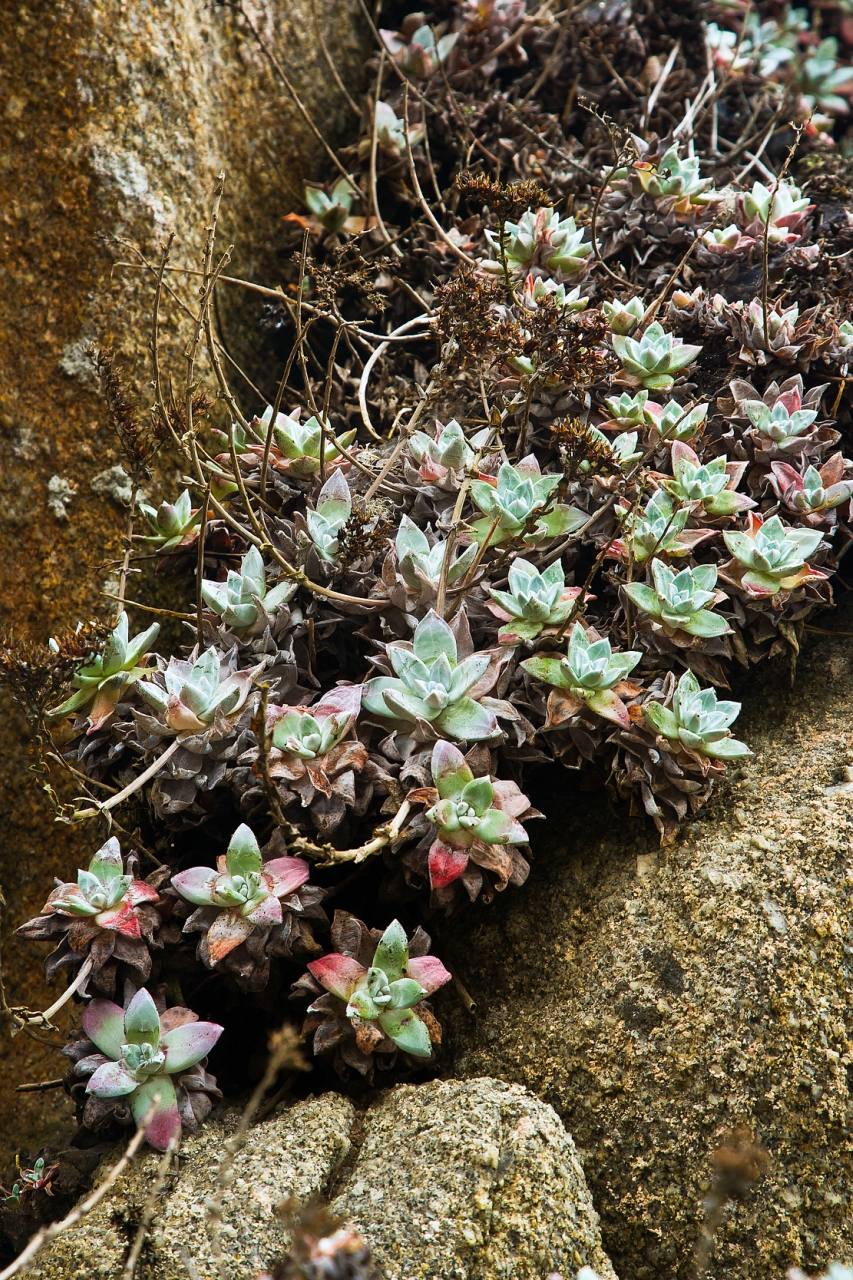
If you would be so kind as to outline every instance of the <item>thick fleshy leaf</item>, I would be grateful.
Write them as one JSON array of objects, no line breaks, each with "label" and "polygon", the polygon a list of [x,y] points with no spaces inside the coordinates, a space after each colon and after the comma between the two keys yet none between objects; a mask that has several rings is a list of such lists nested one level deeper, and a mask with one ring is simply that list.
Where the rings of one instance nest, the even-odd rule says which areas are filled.
[{"label": "thick fleshy leaf", "polygon": [[306,863],[300,859],[286,856],[263,863],[262,869],[265,874],[273,877],[274,885],[273,891],[277,898],[282,898],[294,892],[309,880],[310,869]]},{"label": "thick fleshy leaf", "polygon": [[467,853],[452,847],[437,839],[429,849],[428,862],[430,884],[433,889],[439,889],[444,887],[459,878],[468,866],[469,858]]},{"label": "thick fleshy leaf", "polygon": [[141,934],[139,920],[130,904],[125,903],[114,909],[100,912],[95,916],[94,920],[101,928],[108,929],[131,938],[139,938]]},{"label": "thick fleshy leaf", "polygon": [[212,962],[217,963],[243,942],[254,930],[254,924],[242,916],[238,908],[229,908],[219,914],[208,931],[206,937],[207,948]]},{"label": "thick fleshy leaf", "polygon": [[327,990],[342,999],[348,1000],[358,983],[366,974],[366,969],[353,958],[337,953],[332,953],[308,964],[308,969],[316,980]]},{"label": "thick fleshy leaf", "polygon": [[407,972],[409,977],[414,978],[429,995],[451,980],[451,975],[436,956],[424,956],[410,959]]},{"label": "thick fleshy leaf", "polygon": [[254,925],[260,927],[268,926],[282,922],[283,916],[281,903],[277,897],[270,893],[256,906],[249,911],[244,911],[245,918]]},{"label": "thick fleshy leaf", "polygon": [[510,838],[518,824],[507,814],[495,808],[489,810],[480,820],[476,830],[477,837],[485,843],[509,843]]},{"label": "thick fleshy leaf", "polygon": [[434,745],[431,761],[431,774],[442,799],[456,797],[473,778],[473,774],[460,750],[449,741],[441,739]]},{"label": "thick fleshy leaf", "polygon": [[494,796],[494,792],[490,779],[485,777],[480,777],[474,779],[465,786],[460,798],[474,809],[475,813],[479,815],[485,814],[492,804]]},{"label": "thick fleshy leaf", "polygon": [[112,883],[123,874],[123,862],[119,842],[116,837],[111,837],[95,854],[90,863],[89,870],[105,883]]},{"label": "thick fleshy leaf", "polygon": [[131,1107],[136,1124],[141,1126],[150,1112],[155,1099],[159,1094],[159,1099],[147,1124],[146,1135],[148,1141],[156,1150],[166,1150],[175,1133],[180,1134],[181,1128],[181,1121],[178,1109],[175,1087],[170,1077],[163,1072],[140,1085],[131,1098]]},{"label": "thick fleshy leaf", "polygon": [[179,1073],[194,1065],[207,1055],[221,1036],[223,1028],[215,1023],[199,1021],[175,1027],[163,1035],[160,1046],[166,1055],[165,1072],[173,1074]]},{"label": "thick fleshy leaf", "polygon": [[466,658],[453,670],[450,683],[450,697],[453,702],[466,693],[477,683],[489,668],[491,661],[490,655],[486,653],[479,654],[475,653]]},{"label": "thick fleshy leaf", "polygon": [[725,738],[706,747],[705,754],[715,758],[728,759],[739,759],[753,754],[745,744],[732,738]]},{"label": "thick fleshy leaf", "polygon": [[402,692],[404,688],[399,680],[392,677],[375,677],[365,682],[362,703],[364,710],[371,714],[386,718],[390,715],[390,711],[383,695],[385,691]]},{"label": "thick fleshy leaf", "polygon": [[395,1010],[380,1014],[378,1021],[380,1026],[387,1036],[401,1049],[415,1056],[426,1058],[431,1056],[432,1049],[428,1031],[425,1025],[411,1009]]},{"label": "thick fleshy leaf", "polygon": [[625,705],[613,689],[596,691],[585,698],[587,705],[598,714],[624,728],[630,728],[631,723],[628,711]]},{"label": "thick fleshy leaf", "polygon": [[416,1005],[426,993],[419,983],[409,975],[390,983],[389,989],[391,994],[390,1008],[401,1009],[410,1008]]},{"label": "thick fleshy leaf", "polygon": [[568,689],[572,687],[572,680],[571,675],[564,664],[564,660],[555,656],[543,656],[531,657],[521,662],[521,667],[536,679],[557,688]]},{"label": "thick fleshy leaf", "polygon": [[676,738],[678,734],[678,720],[672,711],[657,702],[650,702],[643,705],[641,709],[645,720],[655,732],[669,738]]},{"label": "thick fleshy leaf", "polygon": [[453,667],[456,663],[457,655],[457,645],[450,626],[432,610],[431,610],[419,624],[414,634],[413,649],[416,656],[429,666],[443,654]]},{"label": "thick fleshy leaf", "polygon": [[154,1000],[146,988],[142,987],[133,997],[124,1015],[125,1040],[129,1043],[149,1043],[156,1049],[159,1043],[160,1031],[160,1019]]},{"label": "thick fleshy leaf", "polygon": [[386,706],[385,715],[404,720],[413,721],[417,719],[434,720],[437,716],[438,712],[421,699],[406,690],[402,682],[396,681],[393,688],[386,688],[383,693],[383,698]]},{"label": "thick fleshy leaf", "polygon": [[102,1064],[93,1074],[88,1081],[86,1091],[100,1097],[107,1098],[126,1096],[138,1087],[138,1080],[116,1061]]},{"label": "thick fleshy leaf", "polygon": [[237,828],[230,840],[226,854],[226,864],[229,874],[233,876],[238,875],[245,876],[259,872],[262,868],[262,861],[257,840],[250,827],[244,823]]},{"label": "thick fleshy leaf", "polygon": [[207,867],[194,867],[172,876],[171,882],[173,886],[183,898],[196,905],[213,905],[213,890],[218,874],[215,870]]},{"label": "thick fleshy leaf", "polygon": [[434,719],[434,723],[440,730],[459,740],[466,741],[481,741],[496,736],[499,731],[496,715],[485,707],[465,695],[448,707]]},{"label": "thick fleshy leaf", "polygon": [[629,583],[624,585],[624,592],[635,605],[644,611],[654,616],[659,613],[661,605],[656,591],[646,585],[639,583]]},{"label": "thick fleshy leaf", "polygon": [[[686,618],[680,620],[677,625],[689,634],[703,638],[712,638],[728,633],[731,629],[724,618],[708,610],[703,609]],[[664,619],[672,625],[677,624],[664,614]]]},{"label": "thick fleshy leaf", "polygon": [[394,920],[385,930],[377,947],[373,962],[374,967],[381,968],[392,982],[402,977],[406,970],[408,959],[408,945],[406,933],[399,921]]},{"label": "thick fleshy leaf", "polygon": [[94,998],[84,1009],[82,1017],[82,1027],[86,1035],[102,1053],[116,1062],[121,1056],[121,1047],[124,1042],[124,1012],[121,1007],[110,1001]]}]

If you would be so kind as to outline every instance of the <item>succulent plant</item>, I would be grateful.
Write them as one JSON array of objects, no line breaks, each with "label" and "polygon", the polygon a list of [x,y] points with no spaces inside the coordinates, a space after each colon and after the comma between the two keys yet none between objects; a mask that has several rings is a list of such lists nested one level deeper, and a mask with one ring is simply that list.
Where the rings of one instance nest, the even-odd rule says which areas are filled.
[{"label": "succulent plant", "polygon": [[[808,51],[798,68],[796,79],[803,105],[814,114],[814,108],[845,115],[850,110],[848,96],[853,85],[853,71],[849,65],[838,65],[838,41],[833,37],[826,37],[814,48]],[[846,95],[836,92],[846,89]]]},{"label": "succulent plant", "polygon": [[675,212],[686,215],[695,206],[704,206],[715,200],[715,194],[708,189],[712,186],[712,179],[702,179],[699,174],[700,160],[694,155],[683,160],[679,155],[677,145],[673,145],[664,152],[656,166],[646,161],[639,161],[634,164],[633,170],[644,192],[655,200],[673,200]]},{"label": "succulent plant", "polygon": [[808,565],[807,560],[819,547],[822,537],[821,531],[786,527],[777,515],[765,521],[753,512],[747,514],[747,529],[742,532],[725,532],[722,536],[733,559],[721,568],[722,576],[740,586],[750,596],[760,598],[795,589],[808,582],[824,579],[826,575]]},{"label": "succulent plant", "polygon": [[142,537],[144,541],[164,552],[169,551],[192,542],[198,533],[202,515],[201,509],[193,510],[189,491],[185,488],[174,504],[165,501],[155,508],[143,502],[139,502],[139,508],[149,525],[151,533]]},{"label": "succulent plant", "polygon": [[138,1126],[148,1117],[146,1139],[156,1149],[165,1150],[174,1137],[180,1137],[182,1122],[195,1117],[180,1105],[176,1085],[180,1086],[180,1076],[198,1066],[217,1042],[224,1029],[218,1024],[196,1020],[196,1015],[185,1009],[171,1009],[161,1018],[150,992],[143,987],[136,992],[126,1010],[106,1000],[92,1000],[83,1013],[83,1031],[106,1060],[95,1070],[87,1082],[87,1092],[103,1099],[125,1099]]},{"label": "succulent plant", "polygon": [[543,207],[535,211],[529,210],[524,213],[518,223],[507,222],[504,227],[502,246],[498,234],[487,229],[485,233],[497,259],[483,264],[485,269],[499,273],[503,268],[501,256],[505,257],[508,270],[514,274],[528,273],[532,267],[537,266],[548,272],[561,272],[565,276],[577,275],[588,267],[587,259],[592,252],[592,245],[584,240],[584,230],[577,228],[573,217],[562,219],[554,208]]},{"label": "succulent plant", "polygon": [[459,38],[459,32],[445,34],[436,41],[432,28],[428,24],[412,25],[424,14],[412,14],[404,22],[402,32],[395,32],[381,28],[380,34],[387,50],[403,71],[418,78],[427,78],[448,58]]},{"label": "succulent plant", "polygon": [[324,229],[331,232],[338,232],[344,229],[351,212],[354,195],[352,184],[347,178],[343,177],[334,186],[330,196],[322,188],[306,187],[304,194],[305,202],[311,212]]},{"label": "succulent plant", "polygon": [[501,846],[527,844],[528,835],[517,819],[522,815],[536,816],[528,800],[513,782],[475,776],[461,751],[449,742],[441,741],[434,745],[431,760],[431,773],[435,785],[410,792],[407,798],[429,806],[425,815],[435,832],[429,848],[427,865],[431,890],[444,889],[462,876],[471,861],[497,874],[499,888],[503,888],[513,876],[515,867],[509,851],[501,852]]},{"label": "succulent plant", "polygon": [[582,623],[576,622],[572,628],[566,655],[538,654],[520,664],[534,678],[554,687],[561,695],[560,701],[564,715],[572,714],[585,706],[597,714],[624,727],[630,724],[627,710],[619,695],[618,688],[643,656],[639,650],[613,653],[609,640],[600,638],[590,639]]},{"label": "succulent plant", "polygon": [[496,480],[490,477],[473,480],[470,489],[472,500],[484,514],[484,518],[473,521],[471,527],[478,542],[482,543],[489,533],[497,516],[497,525],[491,533],[490,545],[495,546],[520,536],[528,547],[535,547],[580,527],[589,518],[585,512],[562,504],[549,505],[551,496],[561,481],[560,475],[542,475],[537,461],[531,453],[514,466],[508,462],[502,464]]},{"label": "succulent plant", "polygon": [[498,638],[500,644],[516,644],[534,639],[544,631],[558,629],[568,617],[574,601],[580,593],[580,588],[566,588],[564,568],[558,559],[541,573],[531,562],[519,557],[511,564],[508,575],[508,592],[488,587],[492,602],[486,606],[502,623]]},{"label": "succulent plant", "polygon": [[255,934],[264,934],[283,921],[283,900],[296,892],[309,879],[309,867],[297,858],[285,857],[263,862],[256,838],[247,824],[241,824],[231,837],[226,854],[217,858],[217,870],[206,867],[193,867],[172,877],[172,887],[186,900],[198,908],[185,922],[184,931],[204,930],[199,947],[199,956],[208,968],[212,968]]},{"label": "succulent plant", "polygon": [[308,1014],[331,1015],[332,1027],[327,1026],[325,1016],[314,1034],[314,1051],[319,1054],[334,1046],[345,1035],[353,1036],[361,1058],[347,1061],[362,1071],[369,1070],[373,1053],[386,1054],[400,1050],[419,1061],[431,1057],[433,1040],[438,1036],[438,1027],[431,1013],[423,1011],[422,1001],[449,980],[451,976],[436,957],[411,955],[405,931],[395,919],[379,937],[369,964],[364,964],[349,954],[332,953],[310,963],[308,968],[315,982],[328,993],[309,1005]]},{"label": "succulent plant", "polygon": [[622,426],[644,424],[652,420],[647,413],[648,391],[644,390],[633,394],[624,391],[618,396],[610,396],[605,398],[605,404],[612,417],[612,423]]},{"label": "succulent plant", "polygon": [[663,486],[680,504],[691,504],[713,517],[727,517],[755,506],[754,500],[735,491],[746,468],[746,462],[730,463],[725,455],[720,455],[703,465],[698,456],[688,445],[677,441],[672,447],[673,477],[660,480]]},{"label": "succulent plant", "polygon": [[613,347],[626,372],[637,379],[648,389],[669,389],[673,384],[675,375],[694,361],[703,347],[684,344],[670,333],[666,333],[658,322],[653,322],[637,340],[617,334],[612,339]]},{"label": "succulent plant", "polygon": [[625,304],[617,300],[613,302],[604,301],[601,308],[612,334],[628,335],[645,314],[645,308],[639,295],[635,295]]},{"label": "succulent plant", "polygon": [[426,432],[415,431],[409,439],[409,451],[417,463],[420,477],[428,483],[439,483],[447,479],[449,473],[461,471],[471,466],[475,457],[475,451],[468,442],[459,423],[454,419],[445,425],[436,420],[435,437],[430,437]]},{"label": "succulent plant", "polygon": [[77,691],[50,714],[61,716],[89,708],[89,733],[93,733],[104,725],[115,709],[123,694],[150,670],[140,661],[158,636],[160,629],[159,623],[155,623],[132,639],[128,640],[128,616],[123,610],[99,657],[78,668],[71,680]]},{"label": "succulent plant", "polygon": [[[376,103],[375,114],[378,145],[388,154],[395,157],[405,153],[407,148],[405,121],[399,118],[391,106],[382,101]],[[423,139],[423,130],[418,127],[410,127],[408,134],[408,146],[413,147]]]},{"label": "succulent plant", "polygon": [[853,493],[853,481],[844,480],[845,460],[840,453],[835,453],[820,470],[810,464],[802,475],[788,464],[781,462],[771,462],[771,468],[773,488],[781,500],[789,509],[803,516],[820,516],[848,502]]},{"label": "succulent plant", "polygon": [[816,349],[819,344],[813,330],[814,313],[806,313],[800,318],[799,306],[795,303],[783,310],[769,309],[767,320],[768,334],[765,334],[764,315],[761,299],[753,299],[748,305],[740,299],[727,307],[726,312],[731,324],[733,336],[740,344],[739,359],[751,365],[765,365],[773,357],[786,362],[801,359],[804,346]]},{"label": "succulent plant", "polygon": [[646,421],[656,429],[658,437],[671,441],[687,442],[695,436],[706,420],[708,409],[707,403],[703,403],[686,410],[675,401],[668,401],[665,407],[651,401],[646,405],[645,414]]},{"label": "succulent plant", "polygon": [[474,652],[458,663],[457,641],[449,625],[431,610],[416,628],[412,643],[396,642],[387,645],[387,654],[396,677],[377,677],[365,682],[362,707],[372,715],[414,726],[419,721],[428,723],[436,734],[458,739],[476,741],[496,737],[499,731],[495,714],[469,695],[485,675],[490,666],[490,654]]},{"label": "succulent plant", "polygon": [[267,722],[273,733],[268,765],[271,778],[283,781],[287,789],[281,796],[286,803],[298,798],[303,807],[312,806],[311,815],[316,825],[328,836],[342,821],[347,807],[357,805],[355,775],[361,772],[368,760],[368,751],[355,736],[349,736],[360,711],[363,689],[362,685],[337,685],[312,706],[270,707]]},{"label": "succulent plant", "polygon": [[636,514],[626,508],[618,508],[623,520],[624,536],[612,542],[611,552],[615,556],[641,565],[654,555],[684,556],[691,553],[696,544],[712,535],[714,531],[685,529],[690,513],[690,505],[674,506],[669,494],[663,489],[657,489],[649,500],[644,510]]},{"label": "succulent plant", "polygon": [[808,214],[814,206],[801,193],[799,188],[783,179],[773,188],[756,180],[750,193],[744,193],[737,198],[744,232],[757,238],[763,238],[765,231],[771,244],[795,241],[803,232]]},{"label": "succulent plant", "polygon": [[238,716],[245,710],[254,677],[261,668],[236,670],[237,654],[235,648],[223,659],[215,648],[211,647],[193,661],[171,658],[160,678],[161,683],[139,682],[139,693],[158,713],[160,720],[149,727],[163,735],[174,733],[185,739],[200,735]]},{"label": "succulent plant", "polygon": [[704,265],[723,266],[746,253],[755,243],[754,237],[745,235],[735,224],[722,228],[711,228],[700,234],[697,255],[698,261]]},{"label": "succulent plant", "polygon": [[308,534],[319,557],[327,563],[334,564],[338,553],[338,536],[352,513],[352,501],[349,487],[340,470],[336,470],[328,478],[319,492],[314,510],[307,512],[305,517]]},{"label": "succulent plant", "polygon": [[740,713],[741,703],[718,701],[714,688],[701,689],[695,675],[689,669],[680,678],[672,697],[671,708],[654,701],[642,704],[642,716],[655,733],[677,743],[682,747],[705,756],[727,760],[739,759],[752,754],[748,747],[730,736],[729,727]]},{"label": "succulent plant", "polygon": [[[309,476],[317,474],[321,468],[321,447],[327,469],[345,462],[341,449],[348,449],[357,435],[355,428],[337,437],[327,428],[324,438],[321,424],[315,415],[303,422],[298,416],[278,413],[273,429],[273,437],[280,454],[279,469],[297,476]],[[268,427],[271,417],[271,409],[267,409],[262,420]]]},{"label": "succulent plant", "polygon": [[800,408],[801,398],[797,389],[780,394],[771,409],[763,400],[745,400],[742,406],[756,430],[781,453],[796,453],[802,451],[807,441],[806,433],[817,417],[817,410]]},{"label": "succulent plant", "polygon": [[535,277],[529,273],[525,278],[524,285],[520,298],[522,306],[528,311],[535,311],[543,299],[550,299],[557,309],[568,314],[576,314],[584,311],[589,301],[589,297],[580,295],[580,285],[567,293],[565,285],[550,278]]},{"label": "succulent plant", "polygon": [[688,567],[676,573],[656,557],[651,563],[654,588],[638,583],[626,583],[622,589],[633,603],[660,624],[672,631],[683,631],[690,635],[705,638],[720,636],[731,630],[725,620],[705,607],[717,600],[717,569],[713,564]]},{"label": "succulent plant", "polygon": [[58,945],[45,961],[46,975],[51,979],[60,968],[76,968],[88,954],[94,963],[88,983],[110,993],[114,990],[118,963],[126,963],[134,970],[137,981],[146,981],[151,971],[150,944],[161,919],[156,908],[160,901],[158,885],[168,877],[169,869],[160,870],[146,880],[138,879],[136,858],[123,860],[118,840],[112,836],[92,857],[88,870],[78,870],[77,882],[57,883],[39,915],[16,929],[17,936],[37,940],[58,939]]},{"label": "succulent plant", "polygon": [[[426,536],[407,515],[401,520],[395,543],[395,551],[399,570],[407,586],[414,590],[422,590],[426,588],[434,595],[438,588],[447,547],[446,541],[436,541],[431,547]],[[477,545],[473,543],[451,561],[447,574],[447,585],[452,586],[462,579],[476,557]]]},{"label": "succulent plant", "polygon": [[267,587],[264,562],[256,546],[252,546],[243,558],[239,570],[229,570],[225,582],[202,581],[201,590],[205,603],[227,626],[239,633],[244,633],[257,624],[268,625],[275,611],[295,594],[297,584],[286,578],[269,591]]}]

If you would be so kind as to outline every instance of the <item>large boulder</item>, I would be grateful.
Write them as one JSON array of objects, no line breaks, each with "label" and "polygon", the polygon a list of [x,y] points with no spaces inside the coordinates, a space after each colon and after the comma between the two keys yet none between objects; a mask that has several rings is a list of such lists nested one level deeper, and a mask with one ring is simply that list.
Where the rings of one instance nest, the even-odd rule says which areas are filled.
[{"label": "large boulder", "polygon": [[853,1036],[853,863],[853,760],[850,712],[853,641],[810,637],[792,692],[787,669],[771,668],[754,685],[737,733],[755,752],[673,849],[657,850],[646,827],[594,797],[548,782],[534,799],[549,814],[532,873],[522,892],[508,891],[463,931],[451,931],[448,958],[478,1004],[474,1021],[460,1011],[448,1029],[457,1074],[488,1072],[523,1084],[557,1109],[576,1141],[602,1222],[603,1242],[618,1272],[642,1280],[690,1275],[712,1177],[711,1155],[728,1132],[744,1127],[769,1153],[764,1176],[740,1204],[729,1205],[717,1232],[712,1274],[774,1280],[796,1263],[812,1274],[830,1260],[853,1261]]},{"label": "large boulder", "polygon": [[[153,291],[150,275],[115,263],[135,260],[125,241],[136,242],[151,261],[170,230],[175,230],[174,265],[199,268],[218,172],[227,173],[219,240],[236,245],[230,275],[275,285],[283,214],[299,207],[303,179],[317,177],[329,162],[252,32],[230,7],[194,0],[65,0],[30,6],[0,0],[4,89],[0,102],[0,187],[4,247],[0,286],[0,625],[41,638],[104,607],[98,591],[115,574],[109,560],[119,554],[125,516],[110,471],[122,461],[84,353],[87,342],[113,343],[145,406],[150,399],[148,349]],[[67,880],[98,833],[50,829],[52,818],[29,774],[25,726],[4,699],[0,791],[3,818],[4,974],[9,1001],[39,1009],[52,1002],[32,952],[10,944],[10,930],[40,909],[55,874]],[[314,14],[342,78],[358,93],[367,45],[358,0],[252,0],[244,6],[264,44],[288,76],[317,126],[333,146],[342,142],[358,122],[335,83],[315,32]],[[59,1095],[14,1095],[17,1082],[57,1075],[55,1056],[20,1036],[16,1052],[0,1054],[0,1121],[11,1152],[55,1139],[69,1105]],[[224,285],[218,293],[219,317],[228,350],[251,370],[261,297]],[[163,341],[173,372],[181,378],[188,322],[169,297],[163,305]],[[168,283],[186,304],[196,301],[195,277],[172,275]],[[173,494],[180,474],[169,458],[169,489]],[[207,385],[213,381],[202,359],[200,371]]]},{"label": "large boulder", "polygon": [[[540,1280],[556,1268],[572,1275],[582,1264],[593,1265],[603,1280],[616,1279],[601,1245],[597,1219],[571,1139],[552,1110],[520,1087],[488,1079],[398,1087],[379,1097],[365,1113],[358,1113],[351,1102],[335,1093],[295,1104],[250,1131],[246,1148],[236,1157],[223,1207],[222,1235],[228,1280],[247,1280],[288,1247],[287,1231],[275,1207],[284,1199],[332,1195],[332,1211],[349,1220],[366,1239],[385,1280]],[[209,1123],[182,1145],[180,1178],[170,1181],[159,1204],[137,1274],[138,1280],[166,1280],[190,1273],[202,1280],[221,1280],[207,1230],[207,1203],[214,1193],[224,1141],[235,1126],[237,1111]],[[33,1280],[118,1279],[159,1162],[153,1153],[144,1157],[87,1221],[59,1238],[35,1260]]]}]

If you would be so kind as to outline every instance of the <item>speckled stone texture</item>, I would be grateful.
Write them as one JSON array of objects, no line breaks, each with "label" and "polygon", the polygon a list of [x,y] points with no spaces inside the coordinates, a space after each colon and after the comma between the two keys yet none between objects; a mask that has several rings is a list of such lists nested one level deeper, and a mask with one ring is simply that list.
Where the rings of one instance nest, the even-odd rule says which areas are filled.
[{"label": "speckled stone texture", "polygon": [[[287,1236],[274,1206],[291,1195],[306,1200],[326,1192],[331,1178],[349,1153],[355,1112],[351,1103],[337,1094],[299,1103],[252,1130],[247,1146],[235,1159],[231,1172],[234,1178],[224,1198],[221,1233],[227,1280],[249,1280],[287,1246]],[[235,1129],[239,1112],[233,1111],[220,1121],[210,1123],[182,1141],[180,1178],[170,1179],[137,1272],[138,1280],[182,1280],[194,1271],[200,1280],[220,1280],[207,1229],[206,1202],[216,1190],[217,1171],[227,1137]],[[120,1275],[160,1158],[149,1150],[88,1220],[60,1237],[38,1257],[31,1273],[33,1280],[113,1280]]]},{"label": "speckled stone texture", "polygon": [[[398,1087],[381,1096],[367,1111],[358,1114],[347,1099],[333,1093],[298,1104],[250,1131],[247,1147],[234,1163],[234,1179],[225,1195],[222,1233],[228,1280],[248,1280],[285,1248],[288,1239],[274,1206],[289,1196],[333,1195],[332,1209],[353,1223],[373,1248],[374,1258],[386,1280],[540,1280],[557,1268],[570,1277],[584,1264],[594,1266],[602,1280],[617,1280],[600,1242],[598,1222],[572,1142],[555,1113],[521,1087],[483,1078]],[[212,1121],[182,1147],[182,1172],[162,1197],[137,1274],[138,1280],[220,1279],[208,1238],[206,1204],[214,1190],[224,1139],[237,1121],[233,1111],[224,1120]],[[59,1237],[39,1258],[32,1273],[34,1280],[118,1280],[158,1159],[149,1153],[82,1227]]]},{"label": "speckled stone texture", "polygon": [[[853,1263],[853,864],[853,723],[850,712],[853,640],[809,636],[792,691],[785,665],[767,669],[749,682],[749,701],[736,729],[755,752],[675,848],[657,851],[645,824],[576,789],[566,799],[553,776],[533,801],[549,811],[548,826],[524,892],[506,894],[447,940],[446,957],[479,1004],[474,1021],[448,1003],[442,1010],[456,1074],[490,1074],[519,1081],[556,1108],[576,1142],[602,1223],[603,1243],[618,1273],[634,1280],[688,1276],[710,1180],[710,1154],[724,1132],[743,1124],[768,1148],[766,1175],[740,1205],[728,1208],[718,1234],[711,1274],[746,1280],[779,1280],[794,1263],[815,1275],[831,1260]],[[853,632],[853,611],[848,607],[821,624]]]},{"label": "speckled stone texture", "polygon": [[[84,353],[87,342],[114,345],[146,405],[150,398],[149,339],[153,289],[151,275],[115,264],[134,259],[125,241],[135,242],[152,261],[170,229],[175,231],[174,266],[199,268],[217,173],[227,173],[218,244],[236,246],[228,274],[276,286],[284,213],[301,208],[302,179],[320,176],[329,163],[256,42],[232,9],[202,0],[58,0],[31,4],[0,0],[0,199],[2,239],[0,262],[0,623],[40,638],[109,606],[98,593],[114,574],[126,517],[113,498],[92,490],[92,480],[121,461]],[[10,907],[4,914],[4,969],[9,1002],[42,1009],[53,1001],[33,950],[11,944],[11,929],[41,909],[55,874],[66,880],[96,846],[99,833],[56,827],[29,774],[24,724],[1,700],[0,807],[3,817],[0,882]],[[358,96],[369,42],[357,0],[247,0],[244,7],[332,146],[350,141],[358,120],[337,89],[314,32],[314,13],[342,77]],[[68,1137],[69,1104],[58,1093],[14,1095],[16,1083],[56,1075],[54,1055],[22,1036],[0,1059],[0,1127],[7,1139],[5,1155]],[[268,378],[279,377],[268,352],[259,351],[258,317],[266,299],[225,284],[217,293],[223,336],[232,354],[250,371],[265,363]],[[162,309],[164,359],[180,387],[188,325],[183,307],[196,300],[194,276],[172,274]],[[180,491],[178,461],[173,456],[146,486],[154,502]],[[258,405],[236,374],[235,386],[247,410]],[[204,387],[214,387],[204,358],[198,369]],[[151,618],[138,612],[131,621],[144,626]]]},{"label": "speckled stone texture", "polygon": [[364,1137],[355,1167],[332,1207],[358,1224],[387,1280],[539,1280],[556,1269],[571,1277],[582,1264],[592,1265],[603,1280],[614,1280],[613,1271],[601,1247],[597,1218],[572,1141],[553,1111],[519,1087],[484,1078],[467,1081],[435,1081],[422,1086],[399,1086],[368,1111]]}]

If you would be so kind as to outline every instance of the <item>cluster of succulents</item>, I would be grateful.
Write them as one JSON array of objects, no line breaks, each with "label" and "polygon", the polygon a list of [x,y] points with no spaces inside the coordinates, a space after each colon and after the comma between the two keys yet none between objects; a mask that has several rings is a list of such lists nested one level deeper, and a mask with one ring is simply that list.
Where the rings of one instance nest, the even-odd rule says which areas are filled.
[{"label": "cluster of succulents", "polygon": [[[57,884],[39,916],[18,928],[19,937],[53,943],[47,977],[64,968],[86,1004],[81,1033],[68,1047],[67,1087],[88,1127],[147,1120],[151,1142],[162,1147],[200,1121],[220,1094],[206,1058],[232,1032],[189,1011],[237,1000],[268,1018],[285,990],[306,1001],[305,1044],[344,1077],[421,1069],[440,1046],[441,1028],[428,999],[451,979],[418,921],[421,914],[449,928],[470,905],[521,889],[530,872],[535,770],[556,764],[613,789],[668,840],[750,748],[731,735],[741,704],[724,696],[756,662],[798,652],[809,616],[832,605],[832,580],[852,536],[853,467],[842,441],[853,322],[816,304],[814,267],[847,271],[810,187],[759,149],[739,177],[741,131],[774,128],[781,96],[840,117],[848,74],[830,37],[810,44],[805,19],[759,6],[706,31],[716,80],[713,145],[677,96],[695,72],[685,48],[645,105],[623,101],[626,134],[602,140],[574,102],[584,60],[621,30],[616,6],[583,6],[566,29],[529,14],[522,0],[463,0],[436,26],[417,12],[380,37],[377,92],[359,144],[341,152],[353,174],[305,189],[308,216],[288,214],[311,247],[289,266],[281,311],[267,321],[292,334],[296,296],[322,339],[293,352],[294,377],[262,413],[244,417],[223,393],[216,429],[199,428],[199,472],[156,506],[142,503],[131,548],[155,553],[188,623],[187,645],[156,652],[157,623],[130,638],[128,611],[120,610],[107,643],[74,672],[68,698],[53,710],[68,761],[81,777],[118,792],[87,817],[132,799],[140,820],[131,834],[110,838],[73,882]],[[637,11],[628,44],[644,46],[632,84],[661,53]],[[829,146],[799,114],[805,148]],[[432,202],[442,173],[460,178]],[[602,62],[596,84],[620,88]]]}]

